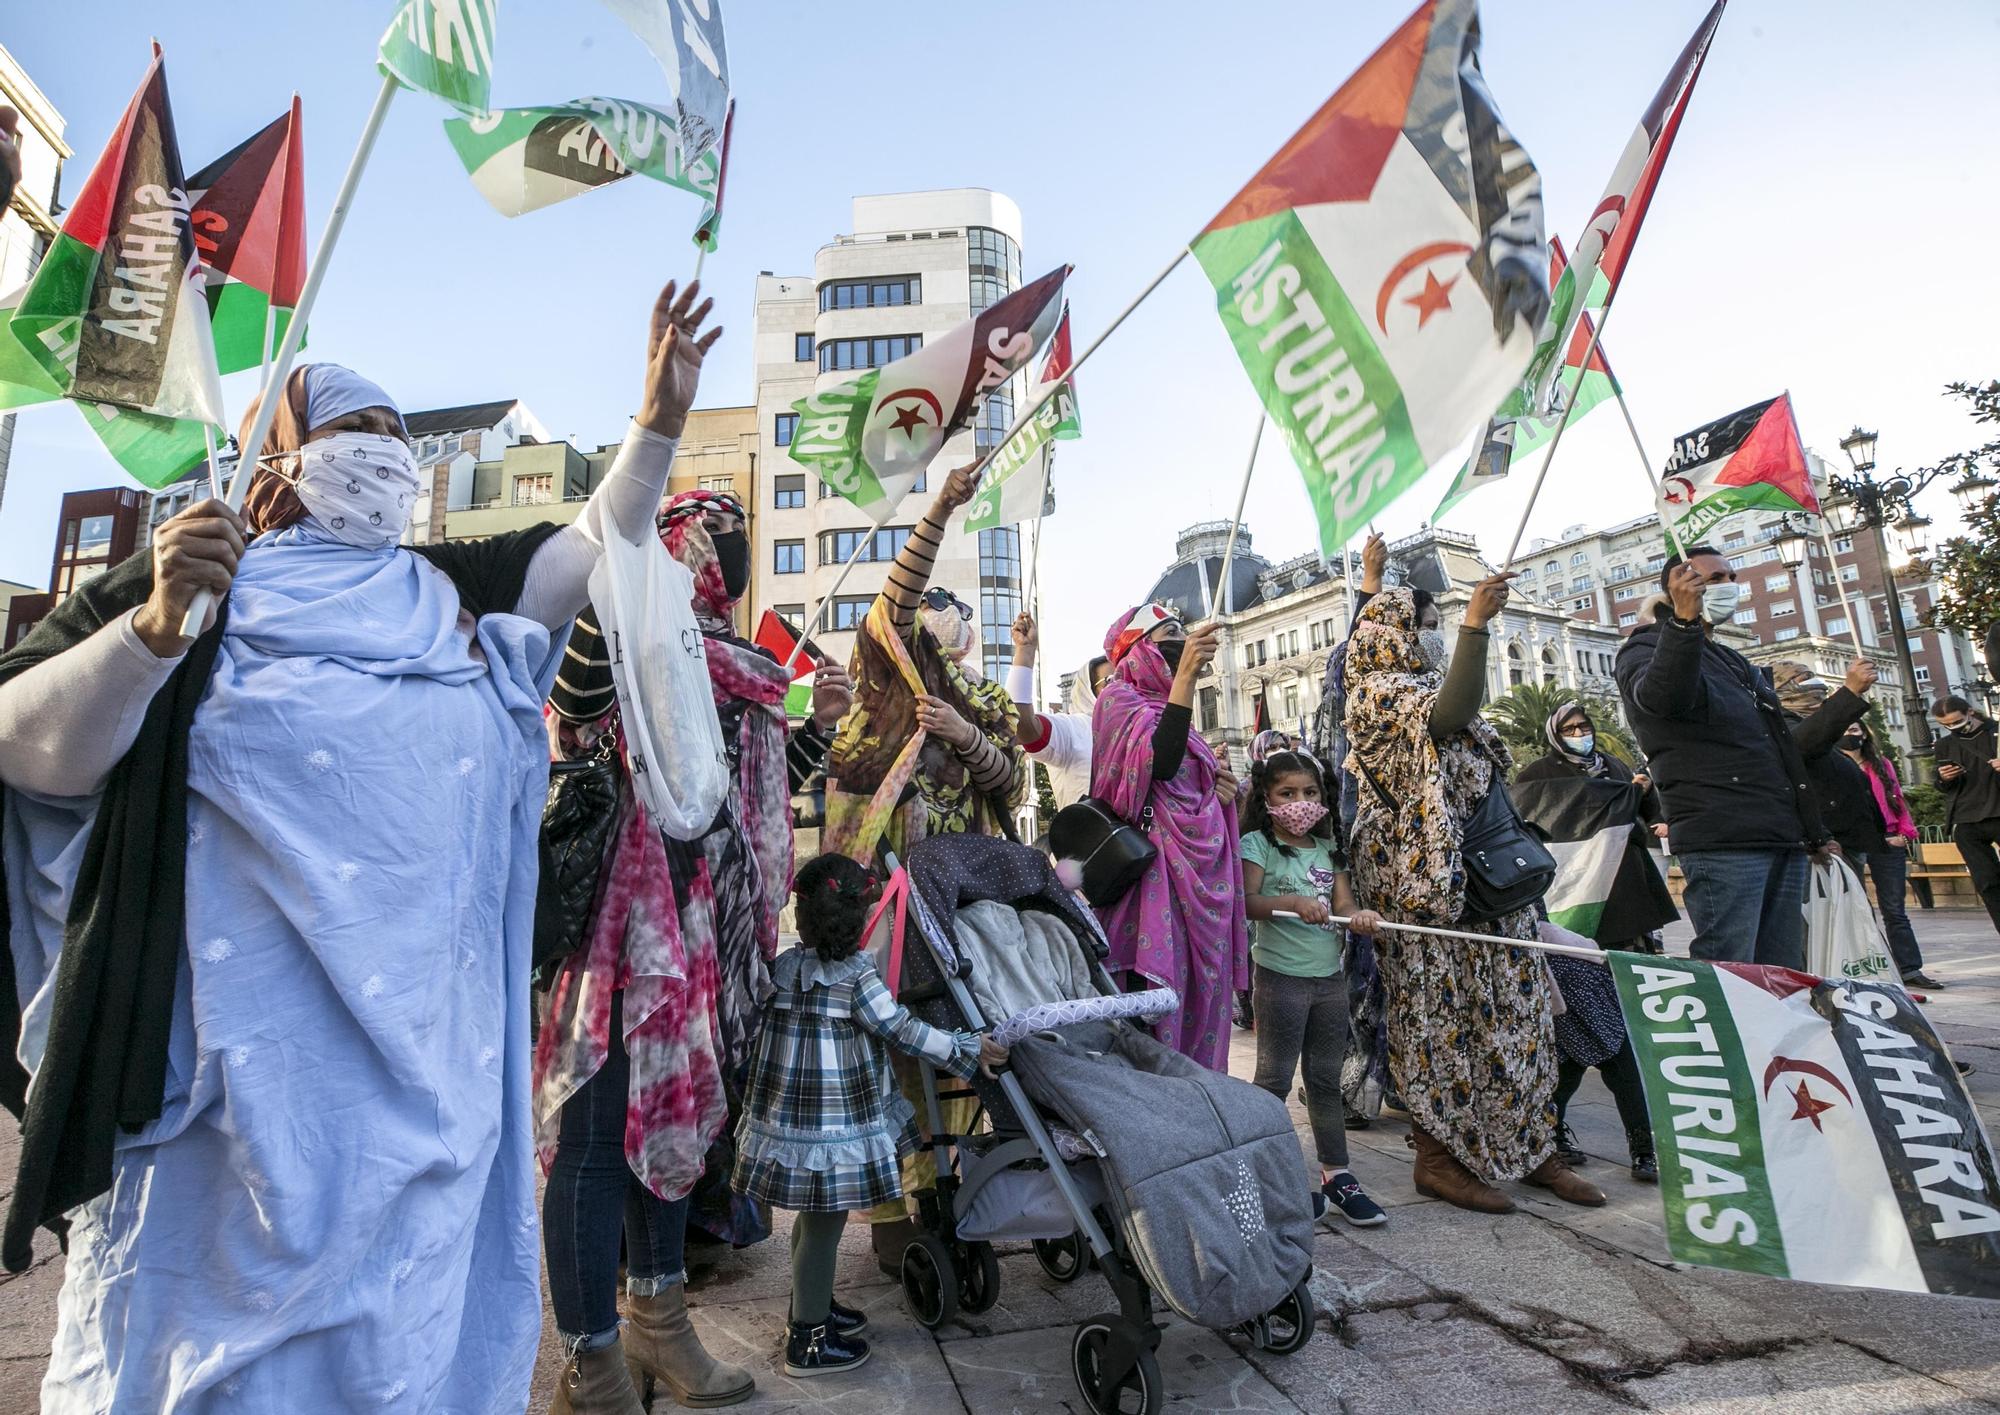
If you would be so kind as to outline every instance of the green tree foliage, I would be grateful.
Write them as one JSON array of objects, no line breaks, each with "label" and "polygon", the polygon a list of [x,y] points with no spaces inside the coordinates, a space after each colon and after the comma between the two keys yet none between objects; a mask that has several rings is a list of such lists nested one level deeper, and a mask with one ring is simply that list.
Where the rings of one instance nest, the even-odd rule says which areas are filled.
[{"label": "green tree foliage", "polygon": [[[1939,592],[1931,617],[1936,624],[1960,629],[1977,637],[2000,620],[2000,496],[1991,493],[1966,517],[1968,534],[1947,540],[1933,561]],[[1988,430],[2000,430],[2000,379],[1982,385],[1961,383],[1948,384],[1947,393],[1970,402],[1972,421]],[[1954,458],[1961,476],[1977,473],[2000,480],[2000,435]]]},{"label": "green tree foliage", "polygon": [[1590,716],[1595,729],[1599,749],[1613,754],[1636,768],[1640,758],[1624,724],[1621,706],[1613,696],[1550,684],[1530,682],[1517,685],[1485,707],[1484,716],[1497,729],[1521,766],[1544,755],[1551,749],[1544,731],[1548,717],[1564,702],[1578,702]]}]

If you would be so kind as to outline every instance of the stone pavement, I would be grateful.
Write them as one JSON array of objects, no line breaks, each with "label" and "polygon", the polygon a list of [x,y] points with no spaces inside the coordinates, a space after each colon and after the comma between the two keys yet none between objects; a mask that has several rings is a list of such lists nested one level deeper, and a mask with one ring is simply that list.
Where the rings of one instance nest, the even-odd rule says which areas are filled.
[{"label": "stone pavement", "polygon": [[[1356,1174],[1392,1215],[1385,1228],[1326,1232],[1316,1242],[1320,1333],[1296,1356],[1270,1357],[1233,1340],[1169,1319],[1159,1351],[1170,1411],[1389,1412],[1803,1412],[2000,1412],[2000,1303],[1825,1287],[1680,1266],[1668,1261],[1656,1189],[1628,1180],[1623,1139],[1609,1096],[1593,1074],[1571,1107],[1571,1119],[1596,1162],[1585,1171],[1609,1192],[1608,1207],[1584,1211],[1515,1185],[1520,1212],[1500,1219],[1462,1212],[1414,1193],[1403,1125],[1382,1122],[1351,1137]],[[1074,1324],[1112,1305],[1094,1274],[1065,1287],[1045,1278],[1026,1247],[1004,1253],[999,1305],[931,1335],[907,1320],[899,1290],[876,1272],[858,1223],[844,1241],[840,1291],[874,1318],[874,1360],[854,1376],[797,1383],[776,1370],[790,1277],[783,1240],[728,1256],[696,1286],[697,1321],[712,1352],[755,1369],[761,1390],[745,1410],[999,1415],[1083,1410],[1067,1366]],[[1929,1012],[1956,1054],[1978,1067],[1970,1082],[1991,1132],[2000,1114],[2000,943],[1982,912],[1941,910],[1913,914],[1933,971],[1953,986],[1932,996]],[[50,1250],[36,1269],[0,1283],[0,1413],[32,1410],[53,1322],[61,1259]],[[560,1364],[551,1326],[540,1353],[532,1410],[544,1410]],[[1249,1075],[1255,1042],[1238,1033],[1231,1070]],[[12,1139],[0,1139],[0,1187],[12,1176]],[[1684,953],[1686,927],[1669,944]]]}]

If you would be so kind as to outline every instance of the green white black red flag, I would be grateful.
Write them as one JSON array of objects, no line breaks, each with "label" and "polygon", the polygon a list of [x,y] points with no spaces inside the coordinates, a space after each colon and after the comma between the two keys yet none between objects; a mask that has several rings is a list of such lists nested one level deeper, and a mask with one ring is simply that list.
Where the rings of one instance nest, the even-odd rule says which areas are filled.
[{"label": "green white black red flag", "polygon": [[295,94],[289,111],[188,179],[195,244],[204,264],[205,290],[220,372],[226,374],[260,366],[274,356],[299,300],[307,268],[304,198],[301,105]]},{"label": "green white black red flag", "polygon": [[1659,494],[1659,511],[1673,541],[1682,548],[1699,542],[1714,526],[1731,516],[1750,510],[1819,514],[1820,508],[1788,393],[1738,411],[1677,438],[1665,469]]},{"label": "green white black red flag", "polygon": [[1531,358],[1548,302],[1540,181],[1532,160],[1507,131],[1479,70],[1477,6],[1471,0],[1427,0],[1231,201],[1191,245],[1216,289],[1221,318],[1264,406],[1292,449],[1317,516],[1323,557],[1337,559],[1351,536],[1484,424]]},{"label": "green white black red flag", "polygon": [[1648,1103],[1658,1155],[1668,1248],[1676,1260],[1814,1282],[2000,1298],[2000,1186],[1992,1144],[1959,1074],[1928,1018],[1904,989],[1891,983],[1820,979],[1787,969],[1613,953],[1608,955]]},{"label": "green white black red flag", "polygon": [[880,525],[892,518],[904,497],[950,436],[968,427],[985,394],[1004,383],[1028,363],[1053,332],[1062,307],[1062,287],[1070,268],[1065,265],[1012,293],[904,357],[803,398],[792,406],[799,419],[789,451],[791,458],[814,470],[821,480]]},{"label": "green white black red flag", "polygon": [[[968,506],[963,528],[967,534],[1040,519],[1045,514],[1047,471],[1054,455],[1053,439],[1073,439],[1082,435],[1073,379],[1064,382],[1026,425],[994,454],[986,467],[977,497]],[[1049,344],[1049,352],[1036,387],[1029,394],[1031,402],[1068,370],[1073,362],[1069,312],[1066,306]]]}]

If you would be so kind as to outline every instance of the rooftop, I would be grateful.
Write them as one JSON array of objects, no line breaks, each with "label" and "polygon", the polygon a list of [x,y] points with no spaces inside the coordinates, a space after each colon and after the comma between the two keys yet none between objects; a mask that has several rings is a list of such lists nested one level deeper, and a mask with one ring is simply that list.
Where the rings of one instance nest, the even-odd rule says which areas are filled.
[{"label": "rooftop", "polygon": [[428,410],[405,414],[404,421],[406,432],[412,438],[460,432],[476,428],[490,428],[501,422],[520,400],[510,399]]}]

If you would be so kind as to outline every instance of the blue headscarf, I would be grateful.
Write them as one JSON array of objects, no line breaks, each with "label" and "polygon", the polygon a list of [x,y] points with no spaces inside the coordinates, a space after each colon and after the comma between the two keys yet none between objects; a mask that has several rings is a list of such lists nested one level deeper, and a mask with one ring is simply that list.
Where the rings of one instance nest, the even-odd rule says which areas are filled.
[{"label": "blue headscarf", "polygon": [[307,429],[320,427],[336,419],[367,408],[384,407],[395,413],[400,424],[401,416],[399,406],[379,385],[338,364],[322,362],[309,365],[304,369],[305,417]]}]

